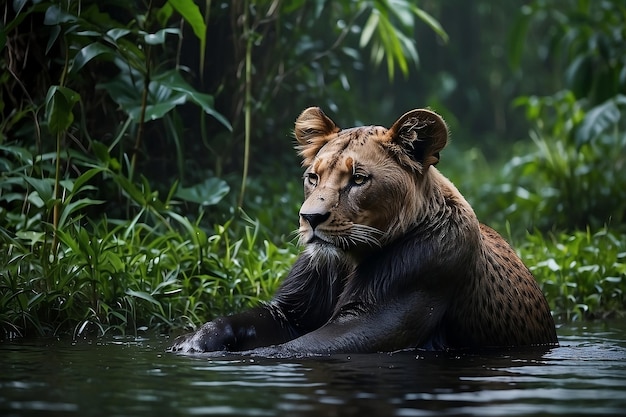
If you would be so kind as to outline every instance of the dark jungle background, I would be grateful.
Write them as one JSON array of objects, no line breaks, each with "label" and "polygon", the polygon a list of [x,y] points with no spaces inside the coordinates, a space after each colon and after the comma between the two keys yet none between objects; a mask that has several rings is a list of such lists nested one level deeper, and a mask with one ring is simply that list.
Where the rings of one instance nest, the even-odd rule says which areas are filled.
[{"label": "dark jungle background", "polygon": [[352,1],[256,0],[84,1],[9,0],[1,5],[0,68],[0,338],[38,335],[127,333],[192,327],[215,316],[236,311],[270,297],[296,256],[297,212],[302,199],[300,162],[293,148],[291,128],[302,109],[317,104],[342,127],[367,124],[390,126],[404,111],[427,106],[445,116],[453,136],[439,166],[473,205],[480,220],[498,229],[516,248],[539,281],[557,320],[588,320],[624,314],[626,303],[626,6],[622,0],[447,1],[359,0]]}]

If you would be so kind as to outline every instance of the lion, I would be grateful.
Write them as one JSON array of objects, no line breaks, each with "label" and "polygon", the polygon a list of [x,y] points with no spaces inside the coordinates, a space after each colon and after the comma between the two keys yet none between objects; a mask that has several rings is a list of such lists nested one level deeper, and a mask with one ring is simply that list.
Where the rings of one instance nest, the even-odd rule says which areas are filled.
[{"label": "lion", "polygon": [[416,349],[440,351],[455,351],[532,346],[558,347],[554,321],[543,293],[529,270],[503,238],[492,229],[480,223],[470,205],[451,182],[435,168],[448,141],[448,127],[439,115],[427,109],[412,110],[401,116],[388,130],[378,125],[341,129],[319,108],[312,107],[303,111],[296,121],[294,133],[304,169],[304,200],[299,213],[299,237],[303,250],[271,301],[241,313],[219,318],[204,324],[194,332],[177,338],[170,349],[175,352],[250,352],[270,356],[389,352]]}]

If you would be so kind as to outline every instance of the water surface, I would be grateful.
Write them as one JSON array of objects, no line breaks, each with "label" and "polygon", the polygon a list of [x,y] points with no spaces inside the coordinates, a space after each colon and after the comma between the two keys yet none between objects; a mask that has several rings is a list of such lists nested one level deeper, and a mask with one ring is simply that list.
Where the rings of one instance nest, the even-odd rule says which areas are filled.
[{"label": "water surface", "polygon": [[626,415],[626,320],[603,322],[560,325],[558,331],[561,346],[544,352],[510,351],[497,353],[456,355],[415,353],[352,355],[299,359],[269,359],[232,356],[221,358],[177,355],[163,352],[170,340],[162,337],[97,339],[92,341],[42,340],[0,342],[0,416],[296,416],[436,416],[459,415],[492,416],[553,416]]}]

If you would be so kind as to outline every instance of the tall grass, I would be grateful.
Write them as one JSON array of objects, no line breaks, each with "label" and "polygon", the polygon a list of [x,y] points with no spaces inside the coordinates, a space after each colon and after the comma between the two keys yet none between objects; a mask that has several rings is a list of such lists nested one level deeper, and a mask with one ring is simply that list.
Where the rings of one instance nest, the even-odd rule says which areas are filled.
[{"label": "tall grass", "polygon": [[232,222],[216,226],[214,234],[210,234],[184,217],[171,214],[172,229],[150,226],[135,219],[121,222],[107,221],[82,226],[75,224],[59,233],[59,251],[56,260],[48,257],[43,235],[22,235],[16,238],[10,237],[6,230],[2,230],[0,261],[5,267],[0,273],[0,324],[5,336],[56,334],[71,331],[76,337],[92,331],[102,335],[111,332],[131,333],[142,327],[192,327],[216,315],[237,311],[270,297],[293,260],[294,247],[279,248],[259,234],[260,225],[248,219],[242,228],[241,238],[233,238]]}]

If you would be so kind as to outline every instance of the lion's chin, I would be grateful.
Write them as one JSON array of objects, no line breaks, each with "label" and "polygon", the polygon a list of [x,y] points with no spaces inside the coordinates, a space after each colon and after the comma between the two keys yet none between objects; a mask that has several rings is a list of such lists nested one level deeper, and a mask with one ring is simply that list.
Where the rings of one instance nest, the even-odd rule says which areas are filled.
[{"label": "lion's chin", "polygon": [[343,254],[343,250],[331,243],[318,237],[314,237],[307,242],[305,247],[305,251],[309,254],[312,259],[316,259],[324,263],[335,262],[341,258]]}]

